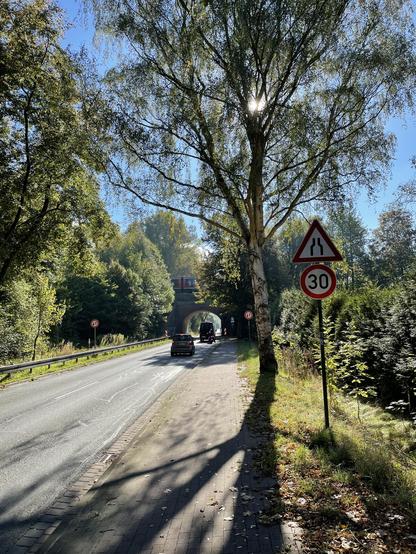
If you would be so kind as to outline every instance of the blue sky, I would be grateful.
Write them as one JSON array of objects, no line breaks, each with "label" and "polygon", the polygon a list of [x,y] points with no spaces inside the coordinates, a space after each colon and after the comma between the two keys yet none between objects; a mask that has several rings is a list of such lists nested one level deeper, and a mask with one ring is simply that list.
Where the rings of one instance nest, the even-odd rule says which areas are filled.
[{"label": "blue sky", "polygon": [[[365,192],[356,199],[356,205],[365,226],[370,229],[376,227],[378,215],[393,201],[397,187],[416,177],[416,170],[411,167],[411,158],[416,155],[416,146],[415,142],[416,132],[416,115],[408,113],[403,119],[390,119],[387,125],[387,129],[396,135],[397,143],[394,160],[391,169],[386,188],[379,191],[377,200],[370,202]],[[58,0],[58,4],[65,10],[67,22],[71,25],[65,36],[65,43],[69,45],[72,50],[77,50],[84,45],[98,59],[102,59],[109,54],[104,45],[100,45],[99,40],[94,40],[94,29],[92,16],[85,12],[82,0]],[[129,217],[126,210],[117,202],[109,200],[109,210],[115,220],[123,227],[128,223]],[[197,225],[196,220],[191,220],[192,224]]]}]

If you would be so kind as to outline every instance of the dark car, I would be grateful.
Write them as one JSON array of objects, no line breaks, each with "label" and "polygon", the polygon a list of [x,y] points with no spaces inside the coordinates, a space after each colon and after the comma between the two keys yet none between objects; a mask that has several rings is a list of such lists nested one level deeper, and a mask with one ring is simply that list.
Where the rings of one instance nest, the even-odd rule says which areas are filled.
[{"label": "dark car", "polygon": [[195,352],[195,348],[193,338],[191,335],[185,334],[177,334],[172,337],[171,353],[171,357],[178,354],[188,354],[192,356]]},{"label": "dark car", "polygon": [[200,342],[208,341],[213,336],[215,341],[215,335],[214,326],[212,322],[202,322],[200,325]]}]

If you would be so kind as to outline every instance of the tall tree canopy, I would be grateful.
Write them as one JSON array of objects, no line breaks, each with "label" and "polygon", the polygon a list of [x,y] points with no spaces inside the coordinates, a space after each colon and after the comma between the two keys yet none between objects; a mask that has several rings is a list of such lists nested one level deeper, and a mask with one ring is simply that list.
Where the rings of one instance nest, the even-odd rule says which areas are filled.
[{"label": "tall tree canopy", "polygon": [[195,232],[191,229],[187,227],[183,218],[171,212],[159,210],[144,220],[143,225],[144,231],[149,240],[156,245],[164,261],[169,272],[172,277],[191,276],[195,274],[195,267],[198,257],[198,239]]},{"label": "tall tree canopy", "polygon": [[387,285],[396,281],[403,279],[405,273],[409,270],[410,266],[416,262],[416,231],[411,213],[404,209],[395,207],[380,214],[378,227],[374,230],[372,240],[370,246],[370,251],[373,263],[373,276],[381,285]]},{"label": "tall tree canopy", "polygon": [[26,267],[34,267],[41,257],[48,258],[47,249],[61,241],[67,243],[70,235],[79,242],[91,240],[91,229],[100,230],[109,219],[98,196],[98,185],[92,174],[92,142],[82,110],[82,100],[79,89],[80,67],[72,57],[58,45],[62,30],[59,10],[47,0],[20,2],[7,0],[0,3],[0,205],[1,209],[0,230],[0,285]]},{"label": "tall tree canopy", "polygon": [[261,371],[276,370],[262,252],[264,245],[286,221],[297,205],[324,196],[331,196],[350,183],[371,187],[380,179],[392,145],[391,138],[384,133],[381,115],[400,109],[408,102],[415,83],[415,45],[410,1],[385,0],[144,0],[93,0],[100,28],[121,39],[125,61],[107,75],[110,104],[114,110],[113,130],[116,154],[107,166],[108,176],[114,185],[129,190],[144,202],[197,217],[240,239],[247,247],[255,307]]},{"label": "tall tree canopy", "polygon": [[343,257],[343,261],[337,264],[337,275],[339,282],[343,284],[346,288],[354,288],[362,283],[369,265],[369,260],[366,248],[367,230],[364,226],[352,203],[348,202],[341,206],[337,206],[329,210],[327,224],[328,230],[331,236],[336,242],[339,249]]}]

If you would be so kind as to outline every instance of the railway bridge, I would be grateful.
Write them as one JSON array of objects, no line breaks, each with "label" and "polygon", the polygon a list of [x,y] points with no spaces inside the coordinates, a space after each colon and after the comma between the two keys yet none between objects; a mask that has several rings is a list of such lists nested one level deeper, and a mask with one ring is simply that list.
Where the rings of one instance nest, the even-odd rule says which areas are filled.
[{"label": "railway bridge", "polygon": [[228,314],[223,309],[204,303],[198,302],[196,295],[197,288],[195,277],[179,277],[172,280],[175,293],[175,299],[172,311],[169,315],[167,324],[169,334],[184,332],[188,332],[190,323],[193,317],[201,313],[210,313],[219,317],[221,321],[221,334],[233,335],[234,318]]}]

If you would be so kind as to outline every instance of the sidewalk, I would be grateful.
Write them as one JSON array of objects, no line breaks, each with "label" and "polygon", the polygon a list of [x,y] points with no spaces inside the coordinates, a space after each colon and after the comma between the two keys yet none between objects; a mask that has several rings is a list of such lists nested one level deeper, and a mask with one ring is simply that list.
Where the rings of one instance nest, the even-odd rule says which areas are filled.
[{"label": "sidewalk", "polygon": [[206,360],[173,385],[146,414],[142,429],[126,451],[80,500],[37,552],[76,554],[102,553],[107,554],[203,554],[301,552],[300,547],[293,530],[276,525],[267,527],[257,523],[256,514],[265,506],[264,494],[277,484],[272,480],[257,475],[252,467],[252,450],[256,440],[244,424],[243,387],[237,372],[235,344],[227,342],[218,345]]}]

